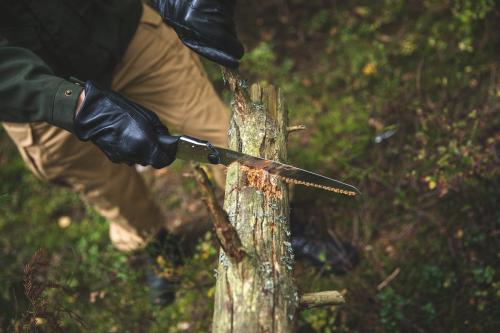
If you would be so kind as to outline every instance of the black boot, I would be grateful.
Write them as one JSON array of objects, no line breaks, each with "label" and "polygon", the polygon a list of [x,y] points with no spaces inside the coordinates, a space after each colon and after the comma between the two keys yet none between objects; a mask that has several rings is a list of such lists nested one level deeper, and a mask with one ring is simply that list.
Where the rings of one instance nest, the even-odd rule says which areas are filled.
[{"label": "black boot", "polygon": [[175,293],[180,285],[180,279],[174,270],[183,264],[183,258],[181,249],[177,241],[166,230],[161,229],[152,241],[147,245],[145,250],[147,255],[146,280],[150,289],[149,290],[150,298],[153,304],[160,306],[165,306],[171,303],[175,300]]},{"label": "black boot", "polygon": [[334,241],[328,242],[317,240],[310,240],[300,236],[292,236],[292,247],[297,258],[302,258],[308,260],[310,263],[319,268],[324,272],[342,275],[353,269],[359,263],[359,258],[357,250],[350,244],[345,242],[336,242]]}]

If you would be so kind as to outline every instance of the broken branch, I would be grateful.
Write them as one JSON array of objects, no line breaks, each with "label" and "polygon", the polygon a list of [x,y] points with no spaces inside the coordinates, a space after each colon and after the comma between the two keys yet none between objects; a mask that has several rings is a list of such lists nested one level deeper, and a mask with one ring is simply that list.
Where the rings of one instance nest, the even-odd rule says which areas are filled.
[{"label": "broken branch", "polygon": [[304,130],[308,129],[305,127],[307,126],[300,124],[302,125],[289,126],[287,127],[287,131],[289,134],[293,132]]},{"label": "broken branch", "polygon": [[316,307],[336,305],[340,305],[345,303],[345,299],[341,293],[337,291],[325,291],[321,292],[303,294],[300,298],[300,307],[303,309],[308,309]]},{"label": "broken branch", "polygon": [[232,70],[221,66],[221,69],[224,82],[228,85],[231,91],[234,92],[236,91],[238,87],[240,82],[242,81],[238,71]]},{"label": "broken branch", "polygon": [[215,195],[213,187],[204,169],[199,165],[194,165],[194,175],[197,182],[200,186],[204,195],[204,200],[206,204],[212,220],[217,238],[221,246],[227,255],[238,263],[242,260],[245,254],[241,241],[234,227],[230,222],[227,214],[219,204]]},{"label": "broken branch", "polygon": [[249,100],[249,96],[248,89],[246,81],[242,79],[238,71],[236,70],[231,70],[221,66],[222,74],[224,82],[228,85],[233,94],[234,98],[234,110],[242,114],[248,113],[249,107],[248,109],[247,101]]}]

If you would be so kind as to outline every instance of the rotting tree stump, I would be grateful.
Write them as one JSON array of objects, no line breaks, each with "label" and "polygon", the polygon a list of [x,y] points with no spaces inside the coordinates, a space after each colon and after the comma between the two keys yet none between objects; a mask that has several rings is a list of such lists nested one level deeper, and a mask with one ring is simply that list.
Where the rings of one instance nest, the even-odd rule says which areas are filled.
[{"label": "rotting tree stump", "polygon": [[[235,227],[245,254],[242,260],[234,260],[221,249],[215,295],[215,305],[213,321],[213,333],[246,332],[292,332],[299,303],[299,297],[292,277],[293,253],[290,241],[288,188],[282,180],[261,170],[250,169],[234,162],[227,171],[224,208],[231,224]],[[287,109],[281,92],[272,86],[263,87],[256,84],[250,87],[249,96],[245,97],[241,87],[239,92],[235,92],[235,98],[229,133],[229,148],[248,154],[285,162],[287,158]],[[239,82],[232,82],[234,91]]]}]

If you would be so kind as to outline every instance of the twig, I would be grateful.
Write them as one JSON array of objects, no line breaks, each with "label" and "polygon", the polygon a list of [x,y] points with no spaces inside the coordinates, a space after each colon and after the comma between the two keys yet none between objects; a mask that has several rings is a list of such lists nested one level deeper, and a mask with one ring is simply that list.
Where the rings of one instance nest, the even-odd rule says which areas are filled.
[{"label": "twig", "polygon": [[51,332],[64,332],[61,322],[59,311],[51,309],[48,299],[45,295],[45,291],[50,288],[67,290],[60,285],[48,280],[49,261],[46,256],[43,250],[39,249],[33,254],[30,262],[25,266],[24,271],[23,285],[25,290],[25,294],[31,305],[30,310],[25,313],[22,320],[24,327],[29,328],[31,332],[37,325],[37,321],[41,319],[46,320]]},{"label": "twig", "polygon": [[247,101],[250,100],[249,96],[247,83],[242,79],[238,71],[232,70],[226,68],[221,66],[223,80],[229,87],[233,94],[234,98],[234,110],[241,114],[247,113],[250,109],[247,104]]},{"label": "twig", "polygon": [[377,286],[377,290],[379,291],[386,287],[386,286],[396,278],[399,273],[400,273],[401,269],[398,267]]},{"label": "twig", "polygon": [[306,126],[301,124],[302,125],[298,125],[292,126],[287,127],[287,131],[289,134],[293,132],[305,130],[308,128]]},{"label": "twig", "polygon": [[337,291],[322,291],[324,292],[309,293],[305,294],[300,297],[300,305],[301,309],[308,309],[316,307],[336,305],[340,305],[345,303],[345,299],[341,293]]},{"label": "twig", "polygon": [[215,230],[215,232],[221,246],[227,255],[238,263],[242,260],[245,254],[241,241],[234,226],[229,221],[227,214],[219,204],[216,197],[211,183],[206,173],[200,165],[194,165],[194,174],[197,182],[200,186],[204,195],[204,200],[210,213]]},{"label": "twig", "polygon": [[235,92],[240,84],[241,80],[239,72],[236,70],[232,70],[225,67],[221,66],[222,78],[223,76],[224,83],[226,83],[229,87],[232,92]]},{"label": "twig", "polygon": [[421,59],[419,62],[417,69],[416,82],[416,90],[417,96],[421,96],[421,78],[422,70],[424,62],[424,59]]}]

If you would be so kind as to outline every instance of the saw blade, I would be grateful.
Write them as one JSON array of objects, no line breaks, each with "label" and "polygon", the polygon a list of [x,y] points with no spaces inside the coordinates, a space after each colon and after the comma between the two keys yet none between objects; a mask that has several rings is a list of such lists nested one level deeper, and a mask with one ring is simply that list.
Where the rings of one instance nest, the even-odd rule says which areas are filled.
[{"label": "saw blade", "polygon": [[206,141],[186,136],[180,136],[177,147],[177,158],[185,160],[194,160],[202,163],[221,164],[227,166],[235,162],[237,162],[248,167],[263,170],[278,176],[288,183],[296,184],[314,187],[340,194],[350,196],[356,196],[362,194],[357,188],[351,185],[316,173],[293,166],[279,162],[249,155],[231,150],[214,146]]}]

